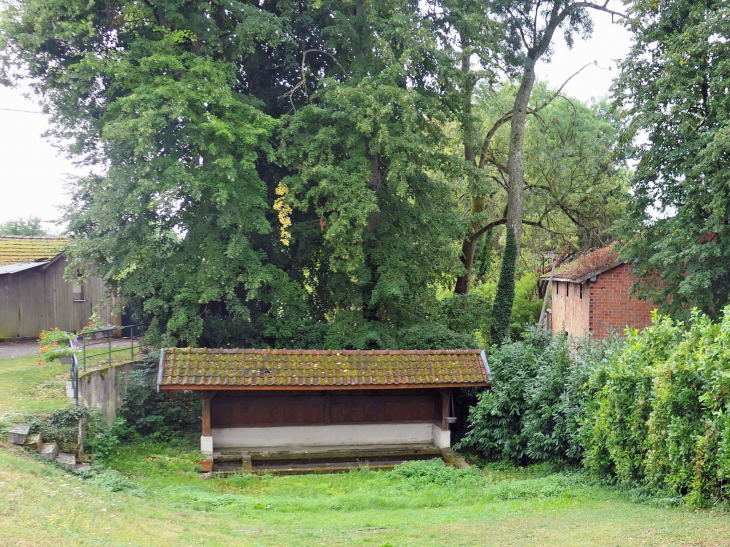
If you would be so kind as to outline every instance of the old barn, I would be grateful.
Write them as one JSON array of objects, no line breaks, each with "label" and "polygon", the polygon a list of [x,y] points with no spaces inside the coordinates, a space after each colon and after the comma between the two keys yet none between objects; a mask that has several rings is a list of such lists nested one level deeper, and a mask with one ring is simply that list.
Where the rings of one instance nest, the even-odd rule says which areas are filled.
[{"label": "old barn", "polygon": [[416,445],[443,448],[451,445],[449,426],[453,420],[453,393],[457,388],[488,386],[490,381],[488,364],[484,352],[477,350],[370,351],[344,350],[172,349],[163,350],[160,360],[158,386],[160,390],[194,390],[203,400],[201,450],[208,454],[222,450],[248,452],[277,449],[298,451],[328,447],[350,447],[354,449],[367,447]]},{"label": "old barn", "polygon": [[[96,307],[104,301],[104,286],[102,279],[91,277],[74,282],[64,280],[64,272],[67,266],[63,251],[67,243],[66,239],[54,237],[0,236],[0,339],[37,338],[40,331],[55,327],[71,332],[77,331],[85,326]],[[100,309],[100,317],[107,322],[111,322],[110,310],[107,306]]]},{"label": "old barn", "polygon": [[[555,333],[563,332],[575,336],[584,336],[589,335],[597,339],[603,339],[613,332],[621,335],[626,327],[641,329],[651,324],[653,311],[657,306],[650,301],[638,300],[631,295],[631,288],[636,279],[630,272],[631,265],[620,258],[612,244],[585,255],[555,270],[552,288],[552,328]],[[546,282],[550,276],[546,275],[541,278]]]}]

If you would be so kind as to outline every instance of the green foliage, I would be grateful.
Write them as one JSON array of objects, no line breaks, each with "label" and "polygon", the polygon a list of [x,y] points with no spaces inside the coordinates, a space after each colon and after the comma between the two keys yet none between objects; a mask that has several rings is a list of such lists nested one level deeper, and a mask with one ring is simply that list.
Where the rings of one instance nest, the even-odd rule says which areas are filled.
[{"label": "green foliage", "polygon": [[502,343],[509,333],[509,327],[515,295],[515,282],[517,251],[514,229],[508,226],[506,230],[506,240],[499,280],[495,297],[493,309],[492,330],[492,341],[498,344]]},{"label": "green foliage", "polygon": [[27,422],[31,427],[31,434],[40,433],[44,442],[57,442],[60,450],[79,454],[81,448],[79,444],[79,422],[83,419],[84,435],[84,452],[93,453],[95,440],[107,432],[108,428],[99,410],[83,407],[59,410],[51,413],[39,413],[27,418]]},{"label": "green foliage", "polygon": [[10,220],[0,224],[0,235],[33,236],[48,236],[49,234],[45,231],[41,225],[42,220],[37,217],[30,217],[26,220],[21,218],[13,220]]},{"label": "green foliage", "polygon": [[139,370],[131,371],[127,374],[123,405],[111,431],[112,437],[107,440],[110,450],[115,443],[114,438],[123,442],[139,441],[143,437],[153,440],[167,440],[179,438],[187,433],[199,430],[200,424],[201,406],[199,398],[191,392],[156,392],[156,377],[159,355],[152,352]]},{"label": "green foliage", "polygon": [[446,465],[442,459],[437,458],[430,460],[410,461],[395,466],[391,476],[395,479],[405,479],[405,482],[417,488],[421,488],[436,485],[442,487],[458,488],[466,486],[476,486],[485,484],[485,479],[476,467],[465,469],[460,469]]},{"label": "green foliage", "polygon": [[639,160],[635,170],[633,199],[620,228],[625,243],[623,254],[634,263],[634,270],[641,278],[637,293],[662,305],[660,311],[685,320],[694,306],[713,317],[718,317],[730,297],[730,187],[728,183],[728,146],[730,99],[727,94],[728,74],[726,60],[730,54],[730,29],[727,24],[730,13],[727,3],[716,0],[701,2],[678,0],[663,2],[642,0],[631,3],[629,25],[634,33],[633,49],[622,64],[620,77],[616,84],[617,103],[627,107],[624,139],[629,142],[640,135],[634,156]]},{"label": "green foliage", "polygon": [[587,382],[590,373],[602,360],[608,346],[586,342],[571,350],[571,340],[562,336],[552,337],[546,331],[529,328],[523,341],[506,343],[494,348],[488,359],[493,378],[491,389],[479,394],[477,403],[471,410],[469,418],[470,427],[460,446],[475,450],[490,460],[510,460],[519,463],[559,460],[580,461],[583,453],[581,431],[589,397]]},{"label": "green foliage", "polygon": [[612,479],[627,487],[642,486],[654,493],[660,492],[670,497],[682,496],[690,504],[697,506],[728,500],[724,487],[730,475],[730,422],[727,418],[730,404],[730,308],[726,308],[722,321],[717,323],[695,310],[688,325],[657,316],[654,325],[639,333],[631,331],[625,350],[614,360],[610,360],[590,381],[595,392],[584,433],[586,445],[586,467],[594,474]]},{"label": "green foliage", "polygon": [[619,483],[629,486],[641,483],[644,475],[647,453],[647,440],[653,395],[652,368],[655,364],[664,362],[679,342],[682,331],[670,319],[657,317],[654,324],[640,333],[632,330],[627,337],[625,350],[605,361],[603,366],[596,370],[590,381],[591,389],[594,393],[589,408],[590,417],[584,433],[586,446],[585,468],[601,478],[615,478]]}]

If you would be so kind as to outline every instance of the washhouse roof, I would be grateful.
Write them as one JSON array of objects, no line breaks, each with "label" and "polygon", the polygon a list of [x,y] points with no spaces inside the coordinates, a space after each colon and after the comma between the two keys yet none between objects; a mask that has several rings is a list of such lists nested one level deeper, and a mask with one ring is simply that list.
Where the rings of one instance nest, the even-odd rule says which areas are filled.
[{"label": "washhouse roof", "polygon": [[0,235],[0,266],[20,264],[24,265],[49,262],[56,256],[63,251],[64,247],[68,244],[68,240],[64,238],[52,237],[40,237]]},{"label": "washhouse roof", "polygon": [[171,348],[161,351],[158,385],[161,389],[324,389],[445,387],[489,386],[490,376],[486,356],[482,350],[291,350]]}]

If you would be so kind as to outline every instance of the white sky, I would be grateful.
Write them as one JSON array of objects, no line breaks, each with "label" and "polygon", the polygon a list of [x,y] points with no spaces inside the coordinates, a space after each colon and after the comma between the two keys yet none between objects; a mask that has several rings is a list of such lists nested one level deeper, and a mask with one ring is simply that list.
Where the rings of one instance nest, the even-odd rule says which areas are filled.
[{"label": "white sky", "polygon": [[[45,221],[55,221],[60,215],[57,206],[69,203],[64,186],[69,176],[86,174],[87,170],[77,168],[46,140],[40,135],[49,128],[46,115],[1,110],[10,109],[40,111],[36,102],[23,97],[23,90],[0,87],[0,223],[20,217],[38,216]],[[568,50],[560,35],[551,64],[541,63],[537,68],[538,79],[547,81],[551,87],[557,88],[572,74],[585,64],[596,61],[599,66],[589,66],[566,86],[563,92],[583,101],[607,96],[613,78],[617,75],[616,62],[627,54],[630,46],[630,33],[620,25],[611,23],[611,15],[595,11],[593,37],[587,41],[577,40],[572,50]],[[48,231],[58,232],[60,228],[46,223]]]}]

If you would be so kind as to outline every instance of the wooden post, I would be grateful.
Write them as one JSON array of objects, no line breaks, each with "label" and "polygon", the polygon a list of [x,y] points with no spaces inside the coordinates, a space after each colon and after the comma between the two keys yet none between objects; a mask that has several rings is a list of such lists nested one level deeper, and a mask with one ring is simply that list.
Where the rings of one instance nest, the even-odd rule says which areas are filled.
[{"label": "wooden post", "polygon": [[441,429],[445,431],[449,429],[448,423],[446,422],[446,418],[449,412],[449,405],[451,390],[443,389],[439,391],[442,398],[442,404]]},{"label": "wooden post", "polygon": [[204,391],[199,394],[202,401],[202,436],[209,437],[211,436],[211,402],[217,393],[218,392],[212,391],[212,392]]}]

